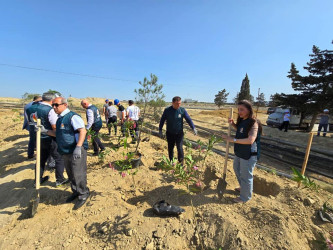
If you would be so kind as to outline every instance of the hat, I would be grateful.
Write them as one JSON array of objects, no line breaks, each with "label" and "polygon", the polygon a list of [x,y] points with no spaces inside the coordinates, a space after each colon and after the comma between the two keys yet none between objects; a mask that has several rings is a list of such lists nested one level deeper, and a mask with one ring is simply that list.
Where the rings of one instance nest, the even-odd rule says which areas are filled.
[{"label": "hat", "polygon": [[119,100],[117,99],[115,99],[114,102],[115,105],[118,105],[119,104]]},{"label": "hat", "polygon": [[290,112],[287,108],[286,110],[285,108],[284,113],[289,113]]},{"label": "hat", "polygon": [[324,109],[324,112],[329,112],[329,110],[328,109]]},{"label": "hat", "polygon": [[108,98],[107,100],[106,98],[105,102],[109,102]]}]

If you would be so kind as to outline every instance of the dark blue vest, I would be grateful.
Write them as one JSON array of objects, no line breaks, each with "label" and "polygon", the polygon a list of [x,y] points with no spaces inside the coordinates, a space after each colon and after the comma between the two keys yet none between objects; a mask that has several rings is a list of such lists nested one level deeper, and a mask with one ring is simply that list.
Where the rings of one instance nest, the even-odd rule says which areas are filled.
[{"label": "dark blue vest", "polygon": [[26,111],[28,119],[29,125],[35,125],[37,121],[37,107],[41,104],[38,102],[34,104],[31,105]]},{"label": "dark blue vest", "polygon": [[[251,152],[251,145],[249,144],[241,144],[235,143],[234,146],[234,151],[236,155],[237,156],[241,158],[246,160],[250,159],[251,156],[256,155],[258,159],[259,158],[260,146],[260,136],[259,131],[256,138],[257,148],[257,152]],[[235,138],[238,139],[243,139],[248,138],[248,128],[250,124],[251,120],[249,119],[245,119],[247,120],[241,120],[237,127],[237,130]]]},{"label": "dark blue vest", "polygon": [[[56,139],[58,146],[58,151],[61,155],[68,154],[72,154],[77,144],[75,138],[75,134],[79,133],[78,131],[74,131],[74,129],[71,124],[71,120],[74,115],[79,115],[74,112],[70,111],[69,113],[62,117],[59,117],[56,124]],[[86,138],[82,146],[87,150],[88,148],[88,143]]]},{"label": "dark blue vest", "polygon": [[[93,105],[92,105],[87,108],[87,109],[91,109],[93,112],[94,117],[94,121],[91,128],[93,129],[97,129],[97,130],[101,128],[102,126],[102,121],[99,111],[97,107]],[[88,117],[87,115],[87,119],[88,121]]]},{"label": "dark blue vest", "polygon": [[183,121],[185,114],[185,110],[183,107],[179,107],[176,111],[171,105],[170,107],[166,108],[164,112],[165,112],[166,117],[167,121],[167,132],[171,133],[172,134],[178,134],[183,133]]}]

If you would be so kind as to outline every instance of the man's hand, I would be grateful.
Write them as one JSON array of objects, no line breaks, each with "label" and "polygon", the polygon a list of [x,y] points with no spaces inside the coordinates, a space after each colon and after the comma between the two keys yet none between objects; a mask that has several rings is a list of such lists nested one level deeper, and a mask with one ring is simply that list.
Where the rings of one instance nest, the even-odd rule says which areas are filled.
[{"label": "man's hand", "polygon": [[163,135],[162,130],[159,130],[159,137],[162,138],[163,138]]},{"label": "man's hand", "polygon": [[197,137],[198,132],[197,134],[197,129],[195,127],[193,130],[194,135],[196,135]]},{"label": "man's hand", "polygon": [[76,147],[73,152],[73,157],[74,159],[78,159],[81,158],[81,146],[76,146]]},{"label": "man's hand", "polygon": [[48,130],[46,129],[45,128],[42,124],[40,127],[36,125],[35,126],[35,132],[38,132],[40,128],[41,133],[43,134],[47,134]]}]

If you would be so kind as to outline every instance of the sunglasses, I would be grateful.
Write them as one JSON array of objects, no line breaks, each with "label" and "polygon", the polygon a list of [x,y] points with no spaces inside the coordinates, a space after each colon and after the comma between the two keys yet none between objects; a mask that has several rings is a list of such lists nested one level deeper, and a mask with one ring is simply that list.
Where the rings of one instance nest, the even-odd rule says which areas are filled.
[{"label": "sunglasses", "polygon": [[59,103],[55,103],[51,105],[53,106],[51,107],[59,107],[59,106],[64,104],[65,103],[57,104]]}]

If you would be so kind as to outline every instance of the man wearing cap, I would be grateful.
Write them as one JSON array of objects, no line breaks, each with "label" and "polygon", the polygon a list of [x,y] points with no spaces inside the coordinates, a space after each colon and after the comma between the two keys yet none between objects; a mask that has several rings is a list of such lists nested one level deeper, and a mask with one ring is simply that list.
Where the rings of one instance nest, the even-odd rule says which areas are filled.
[{"label": "man wearing cap", "polygon": [[56,125],[56,131],[47,129],[43,127],[41,132],[54,137],[55,137],[58,145],[58,151],[63,157],[67,173],[71,183],[71,187],[73,194],[67,198],[66,203],[70,203],[78,197],[78,201],[74,204],[73,210],[77,210],[85,204],[90,194],[89,188],[87,186],[87,154],[88,144],[86,138],[86,131],[84,123],[80,116],[67,108],[68,106],[67,99],[62,97],[58,97],[53,100],[52,106],[58,115],[58,119]]},{"label": "man wearing cap", "polygon": [[106,98],[105,103],[103,106],[103,115],[105,116],[106,126],[108,126],[108,117],[106,111],[107,113],[107,108],[109,107],[108,102],[109,104],[109,100],[107,99]]},{"label": "man wearing cap", "polygon": [[288,109],[287,109],[284,111],[283,122],[279,128],[279,129],[281,132],[284,128],[284,132],[287,132],[289,127],[290,119],[290,114]]},{"label": "man wearing cap", "polygon": [[317,136],[320,136],[320,133],[323,128],[324,130],[323,137],[326,137],[326,133],[328,129],[329,121],[329,110],[327,109],[323,109],[324,113],[322,114],[321,115],[320,122],[319,124]]},{"label": "man wearing cap", "polygon": [[126,112],[124,107],[122,106],[124,105],[121,105],[119,100],[115,98],[114,103],[118,108],[119,114],[120,112],[119,117],[121,126],[121,130],[124,137],[125,135],[125,131],[124,124],[126,116]]},{"label": "man wearing cap", "polygon": [[[65,165],[64,167],[64,162],[60,154],[58,153],[57,148],[58,147],[55,139],[48,135],[42,133],[41,138],[41,161],[40,165],[41,169],[40,174],[40,182],[41,184],[45,182],[50,178],[47,176],[43,177],[44,171],[47,160],[51,155],[55,161],[55,166],[56,186],[59,186],[68,182],[68,180],[63,176]],[[55,95],[47,92],[42,95],[42,101],[35,105],[33,105],[27,109],[27,115],[30,122],[34,122],[41,118],[41,123],[46,129],[51,130],[55,130],[58,117],[51,105]]]},{"label": "man wearing cap", "polygon": [[100,140],[98,135],[100,130],[102,126],[102,121],[98,108],[94,105],[90,104],[88,100],[84,99],[81,103],[81,106],[86,109],[87,122],[86,129],[88,130],[90,129],[95,132],[95,135],[93,141],[94,152],[93,156],[98,156],[100,148],[102,152],[106,149]]},{"label": "man wearing cap", "polygon": [[29,103],[24,106],[24,121],[23,128],[21,129],[25,129],[29,131],[29,135],[28,152],[28,159],[30,159],[34,157],[34,152],[36,145],[36,138],[35,125],[36,125],[35,121],[31,122],[30,122],[28,117],[27,114],[27,109],[36,104],[42,100],[42,97],[40,96],[34,96],[33,101]]},{"label": "man wearing cap", "polygon": [[183,139],[184,135],[183,130],[183,120],[184,118],[193,131],[195,135],[197,135],[197,131],[190,117],[184,107],[180,107],[181,103],[181,99],[178,95],[172,99],[172,106],[165,109],[161,118],[159,126],[159,134],[162,138],[162,129],[166,120],[167,124],[166,135],[167,138],[168,146],[169,159],[173,161],[173,152],[175,143],[177,148],[178,154],[178,161],[182,164],[184,159],[183,144]]}]

